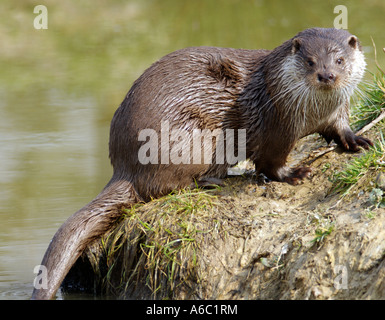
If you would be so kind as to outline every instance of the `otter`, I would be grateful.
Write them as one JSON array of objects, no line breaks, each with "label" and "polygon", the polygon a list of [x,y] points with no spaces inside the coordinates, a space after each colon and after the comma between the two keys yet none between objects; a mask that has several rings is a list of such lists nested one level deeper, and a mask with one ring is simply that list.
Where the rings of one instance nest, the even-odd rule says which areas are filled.
[{"label": "otter", "polygon": [[[302,31],[273,50],[255,50],[209,47],[192,47],[179,50],[165,56],[153,64],[136,80],[113,116],[110,129],[109,154],[113,168],[113,176],[99,195],[92,201],[69,218],[59,229],[52,239],[41,263],[47,270],[47,288],[34,288],[32,299],[49,299],[54,297],[65,276],[89,243],[109,230],[120,216],[122,207],[129,207],[138,202],[165,195],[173,190],[197,184],[203,185],[215,182],[226,176],[230,163],[225,161],[217,164],[215,156],[219,151],[216,143],[212,143],[212,160],[186,164],[163,161],[143,163],[138,154],[149,139],[138,139],[143,129],[149,129],[151,133],[161,135],[161,123],[166,121],[168,126],[190,134],[194,129],[207,130],[245,130],[246,136],[244,143],[246,156],[255,164],[255,169],[270,179],[295,185],[311,174],[309,167],[289,168],[285,162],[296,141],[309,134],[319,133],[329,142],[333,140],[344,149],[355,152],[373,145],[369,139],[354,134],[349,125],[349,101],[365,71],[365,60],[358,38],[345,30],[313,28]],[[170,155],[178,156],[181,150],[171,148]],[[235,149],[240,149],[240,142],[234,139]],[[164,155],[158,154],[158,161]],[[178,143],[175,139],[172,145]]]}]

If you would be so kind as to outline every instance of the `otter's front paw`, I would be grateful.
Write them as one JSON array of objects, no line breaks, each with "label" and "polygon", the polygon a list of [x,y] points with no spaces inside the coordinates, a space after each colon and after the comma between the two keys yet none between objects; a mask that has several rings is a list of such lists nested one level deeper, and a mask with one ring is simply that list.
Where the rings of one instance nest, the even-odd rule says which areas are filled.
[{"label": "otter's front paw", "polygon": [[284,178],[284,181],[292,185],[296,185],[302,180],[305,178],[310,176],[312,169],[308,167],[300,167],[293,170],[290,175]]},{"label": "otter's front paw", "polygon": [[361,147],[367,150],[370,146],[374,146],[373,145],[372,141],[364,137],[355,135],[353,132],[349,132],[349,133],[345,135],[345,140],[343,144],[342,145],[345,149],[351,151],[356,152],[360,151],[360,147]]}]

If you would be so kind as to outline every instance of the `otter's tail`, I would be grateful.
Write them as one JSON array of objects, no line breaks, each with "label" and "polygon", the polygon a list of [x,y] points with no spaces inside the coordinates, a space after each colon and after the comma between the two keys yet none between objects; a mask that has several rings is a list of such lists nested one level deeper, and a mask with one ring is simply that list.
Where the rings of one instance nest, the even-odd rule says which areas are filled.
[{"label": "otter's tail", "polygon": [[71,268],[88,244],[108,231],[120,216],[120,209],[124,206],[128,207],[140,200],[131,183],[127,181],[115,181],[111,180],[100,194],[91,202],[71,216],[59,229],[54,236],[44,256],[41,264],[44,268],[45,274],[41,273],[41,277],[46,276],[46,286],[35,286],[31,299],[52,299],[55,295],[65,277]]}]

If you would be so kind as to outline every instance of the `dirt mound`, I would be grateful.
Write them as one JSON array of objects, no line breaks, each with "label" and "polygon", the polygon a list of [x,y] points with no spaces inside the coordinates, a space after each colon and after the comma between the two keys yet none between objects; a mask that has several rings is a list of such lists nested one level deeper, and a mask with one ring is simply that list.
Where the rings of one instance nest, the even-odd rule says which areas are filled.
[{"label": "dirt mound", "polygon": [[385,209],[378,207],[371,211],[368,190],[362,189],[342,199],[340,195],[331,193],[333,173],[341,169],[348,160],[356,155],[346,153],[330,152],[317,159],[311,156],[311,150],[322,150],[325,143],[315,135],[301,140],[293,153],[291,163],[308,162],[313,170],[312,178],[297,186],[274,182],[266,182],[251,171],[241,176],[226,179],[224,188],[211,190],[185,190],[124,211],[122,220],[111,232],[91,245],[74,266],[63,284],[64,291],[72,291],[79,288],[103,295],[124,298],[221,299],[385,299]]}]

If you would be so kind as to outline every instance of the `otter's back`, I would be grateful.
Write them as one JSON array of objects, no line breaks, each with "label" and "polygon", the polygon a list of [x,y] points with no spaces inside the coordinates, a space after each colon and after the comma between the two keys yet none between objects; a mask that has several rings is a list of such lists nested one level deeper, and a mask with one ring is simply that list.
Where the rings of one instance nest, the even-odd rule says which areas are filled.
[{"label": "otter's back", "polygon": [[209,47],[192,47],[179,50],[167,55],[149,67],[135,82],[115,114],[111,123],[110,144],[110,158],[115,171],[125,169],[120,175],[138,176],[137,171],[143,170],[143,175],[151,175],[151,166],[142,169],[138,158],[138,151],[144,142],[138,140],[138,135],[142,129],[151,129],[160,134],[162,121],[168,123],[170,130],[177,128],[191,132],[194,129],[222,129],[229,128],[236,129],[242,126],[240,113],[236,101],[256,67],[260,58],[269,52],[265,50],[250,50]]}]

